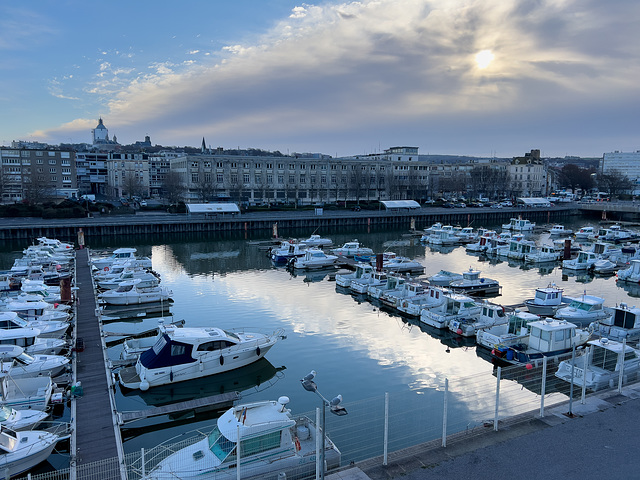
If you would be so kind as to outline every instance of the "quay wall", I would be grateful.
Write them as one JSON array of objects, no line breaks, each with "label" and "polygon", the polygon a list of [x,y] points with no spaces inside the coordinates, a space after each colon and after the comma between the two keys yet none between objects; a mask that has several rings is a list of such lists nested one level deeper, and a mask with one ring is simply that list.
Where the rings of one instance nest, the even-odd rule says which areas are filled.
[{"label": "quay wall", "polygon": [[548,209],[540,208],[530,209],[468,209],[423,208],[410,211],[325,211],[321,214],[311,211],[253,212],[232,216],[222,215],[214,217],[180,214],[150,213],[116,216],[97,216],[93,218],[67,219],[0,218],[0,240],[31,240],[40,236],[76,240],[81,229],[85,238],[101,238],[128,235],[159,235],[228,232],[272,232],[275,223],[280,234],[286,234],[287,230],[318,229],[328,232],[344,229],[375,228],[409,228],[421,229],[436,222],[473,227],[510,222],[510,218],[521,216],[539,224],[561,222],[581,213],[578,209],[568,207],[555,207]]}]

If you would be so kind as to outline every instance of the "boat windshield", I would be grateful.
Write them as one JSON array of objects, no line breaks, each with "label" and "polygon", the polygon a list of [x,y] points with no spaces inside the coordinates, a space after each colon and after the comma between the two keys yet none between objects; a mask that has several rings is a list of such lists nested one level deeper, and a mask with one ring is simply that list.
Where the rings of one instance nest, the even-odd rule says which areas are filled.
[{"label": "boat windshield", "polygon": [[223,330],[227,336],[236,340],[239,342],[240,342],[240,339],[238,335],[232,332],[225,330]]},{"label": "boat windshield", "polygon": [[5,406],[1,406],[3,407],[0,407],[0,422],[3,422],[10,418],[12,414],[12,409],[9,408]]},{"label": "boat windshield", "polygon": [[571,302],[570,307],[577,309],[575,310],[590,311],[592,306],[587,303],[582,302],[577,300],[573,300],[575,301]]},{"label": "boat windshield", "polygon": [[155,354],[158,355],[164,347],[166,345],[167,341],[164,335],[163,335],[158,338],[158,339],[152,348]]},{"label": "boat windshield", "polygon": [[221,432],[216,424],[213,431],[209,434],[208,438],[209,450],[219,459],[221,463],[228,459],[229,460],[235,459],[235,451],[236,443],[229,441]]}]

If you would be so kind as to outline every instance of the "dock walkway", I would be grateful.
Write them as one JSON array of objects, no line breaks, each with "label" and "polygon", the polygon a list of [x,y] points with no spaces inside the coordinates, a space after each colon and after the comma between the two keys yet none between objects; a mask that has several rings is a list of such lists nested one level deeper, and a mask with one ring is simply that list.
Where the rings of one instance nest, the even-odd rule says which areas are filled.
[{"label": "dock walkway", "polygon": [[76,352],[76,379],[82,383],[83,396],[76,398],[76,463],[77,467],[108,458],[118,458],[118,444],[119,440],[116,436],[112,413],[106,367],[104,360],[100,328],[96,314],[96,303],[93,289],[88,249],[81,249],[76,252],[76,283],[77,289],[76,322],[76,337],[83,340],[85,350]]}]

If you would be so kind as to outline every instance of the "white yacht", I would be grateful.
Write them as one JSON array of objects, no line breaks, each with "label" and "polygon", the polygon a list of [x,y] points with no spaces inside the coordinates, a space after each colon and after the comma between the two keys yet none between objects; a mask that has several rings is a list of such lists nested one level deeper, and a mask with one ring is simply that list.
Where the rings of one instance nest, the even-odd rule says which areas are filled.
[{"label": "white yacht", "polygon": [[617,275],[617,280],[623,282],[636,283],[640,283],[640,259],[631,259],[629,268],[618,270]]},{"label": "white yacht", "polygon": [[604,388],[617,386],[620,376],[620,371],[622,367],[623,383],[627,383],[628,379],[637,377],[640,366],[640,358],[638,350],[622,343],[604,338],[588,341],[586,351],[580,356],[560,362],[555,375],[558,378],[567,382],[571,382],[580,387],[584,386],[588,389],[594,391]]},{"label": "white yacht", "polygon": [[563,260],[562,265],[563,269],[576,271],[587,270],[591,269],[597,261],[601,258],[596,253],[583,250],[579,252],[577,257],[573,259]]},{"label": "white yacht", "polygon": [[581,227],[577,232],[576,230],[575,236],[576,240],[587,240],[592,239],[597,232],[592,226],[583,226],[585,227]]},{"label": "white yacht", "polygon": [[563,289],[559,287],[554,283],[550,283],[547,287],[539,287],[535,289],[534,298],[525,300],[524,304],[530,312],[536,315],[547,316],[553,316],[558,309],[569,304],[565,298],[563,301]]},{"label": "white yacht", "polygon": [[532,231],[535,227],[535,223],[530,222],[528,219],[515,218],[511,218],[510,223],[501,225],[503,230],[520,231]]},{"label": "white yacht", "polygon": [[334,242],[328,238],[324,238],[317,234],[313,234],[308,238],[300,241],[300,243],[305,245],[308,247],[314,247],[321,248],[331,246]]},{"label": "white yacht", "polygon": [[476,341],[479,346],[487,349],[492,350],[498,346],[503,347],[509,347],[517,344],[529,334],[529,324],[533,322],[539,321],[541,317],[528,312],[517,309],[512,313],[507,315],[508,323],[504,323],[485,329],[479,330],[476,334]]},{"label": "white yacht", "polygon": [[453,272],[446,270],[441,270],[433,275],[426,278],[432,284],[440,286],[448,286],[453,281],[462,280],[463,276],[462,274]]},{"label": "white yacht", "polygon": [[526,263],[531,263],[535,264],[539,263],[554,262],[562,259],[564,254],[563,250],[558,248],[555,244],[543,244],[538,247],[535,252],[531,252],[526,254],[524,258]]},{"label": "white yacht", "polygon": [[379,300],[384,293],[394,290],[399,290],[407,279],[403,276],[389,274],[386,279],[386,282],[383,284],[374,286],[370,286],[367,291],[368,297],[375,300]]},{"label": "white yacht", "polygon": [[569,235],[573,233],[573,230],[565,228],[565,226],[560,224],[557,224],[552,226],[550,230],[550,235],[555,236]]},{"label": "white yacht", "polygon": [[125,281],[120,283],[116,289],[106,291],[98,294],[97,299],[109,305],[130,305],[168,301],[172,297],[172,292],[165,287],[158,285],[154,287],[141,287],[139,286],[142,281],[139,277],[134,279]]},{"label": "white yacht", "polygon": [[61,373],[68,367],[70,362],[68,358],[60,355],[37,355],[33,356],[25,353],[24,349],[18,346],[10,345],[0,345],[0,375],[9,375],[14,378],[36,376],[45,374],[55,376]]},{"label": "white yacht", "polygon": [[341,274],[336,274],[335,277],[336,285],[342,287],[349,288],[352,282],[357,280],[369,278],[373,275],[374,271],[374,267],[370,264],[366,263],[358,263],[355,267],[355,271],[349,273]]},{"label": "white yacht", "polygon": [[54,385],[50,376],[46,375],[31,377],[21,377],[15,378],[10,375],[5,375],[0,378],[0,405],[11,407],[17,409],[34,409],[43,411],[47,410],[53,391]]},{"label": "white yacht", "polygon": [[414,274],[420,274],[424,272],[425,268],[421,263],[404,256],[393,255],[394,256],[383,261],[382,265],[382,269],[387,272]]},{"label": "white yacht", "polygon": [[98,270],[109,271],[114,264],[123,263],[129,261],[133,262],[137,266],[148,268],[152,268],[152,261],[147,257],[137,257],[136,254],[137,250],[134,248],[118,248],[109,256],[92,258],[91,261],[93,267]]},{"label": "white yacht", "polygon": [[463,272],[463,279],[452,281],[448,286],[454,291],[468,295],[499,295],[501,290],[499,282],[493,279],[483,277],[479,277],[481,272],[470,267],[467,271]]},{"label": "white yacht", "polygon": [[604,298],[599,297],[592,295],[587,295],[586,293],[580,296],[571,298],[571,302],[568,306],[559,308],[553,317],[574,323],[580,326],[588,326],[591,322],[601,320],[609,317],[613,314],[604,307]]},{"label": "white yacht", "polygon": [[331,253],[338,256],[351,257],[357,255],[373,255],[374,251],[370,248],[362,246],[357,240],[353,240],[345,243],[340,247],[331,249]]},{"label": "white yacht", "polygon": [[139,280],[136,284],[137,288],[147,288],[158,287],[161,278],[148,271],[140,269],[136,270],[126,271],[109,279],[101,280],[96,280],[97,286],[102,289],[112,290],[118,288],[124,281]]},{"label": "white yacht", "polygon": [[277,264],[284,264],[297,257],[303,256],[308,246],[309,245],[291,240],[283,240],[278,247],[271,249],[270,257],[273,262]]},{"label": "white yacht", "polygon": [[625,338],[628,341],[636,341],[640,340],[640,308],[633,306],[629,306],[624,302],[609,309],[612,315],[591,323],[589,328],[596,335],[622,342]]},{"label": "white yacht", "polygon": [[49,416],[47,412],[30,409],[17,410],[11,407],[4,406],[0,405],[0,424],[15,431],[28,430],[32,430]]},{"label": "white yacht", "polygon": [[367,277],[354,280],[350,283],[350,289],[353,293],[362,295],[366,295],[369,288],[374,287],[380,286],[386,283],[387,277],[387,272],[381,271],[374,271],[372,275]]},{"label": "white yacht", "polygon": [[445,302],[444,290],[438,287],[429,286],[420,293],[398,301],[396,305],[396,309],[406,316],[413,317],[419,317],[423,309],[429,309],[440,305]]},{"label": "white yacht", "polygon": [[69,322],[63,321],[34,320],[21,318],[16,312],[5,311],[0,313],[0,330],[30,329],[37,329],[39,332],[38,337],[58,339],[64,336],[69,327],[71,326]]},{"label": "white yacht", "polygon": [[158,326],[160,332],[154,346],[140,355],[135,365],[121,369],[118,373],[119,381],[122,386],[129,389],[139,389],[144,391],[151,387],[204,377],[236,369],[252,363],[260,359],[279,341],[284,338],[283,329],[272,333],[250,332],[242,330],[225,330],[213,327],[197,328],[177,328],[172,325],[162,325]]},{"label": "white yacht", "polygon": [[531,322],[527,326],[528,334],[520,338],[518,343],[509,346],[503,345],[496,345],[491,352],[493,358],[512,364],[524,365],[536,362],[544,357],[554,358],[560,355],[571,351],[574,346],[584,345],[588,340],[590,335],[588,331],[577,328],[575,324],[562,320],[548,318],[548,319]]},{"label": "white yacht", "polygon": [[48,458],[51,454],[57,443],[61,439],[58,435],[49,432],[36,430],[28,431],[15,431],[2,425],[0,428],[0,469],[3,479],[7,479],[18,475],[31,469]]},{"label": "white yacht", "polygon": [[[234,480],[240,477],[246,479],[307,478],[314,475],[316,470],[316,427],[312,420],[304,416],[293,416],[286,407],[290,398],[282,396],[276,401],[264,401],[235,406],[226,411],[217,421],[208,434],[203,435],[201,428],[197,433],[199,439],[185,448],[177,449],[171,443],[159,449],[155,458],[155,448],[148,452],[146,458],[152,463],[159,462],[149,470],[145,480]],[[341,452],[325,434],[323,442],[325,469],[329,470],[339,467],[341,462]],[[172,441],[184,445],[184,433]],[[172,454],[167,457],[165,452],[174,450]],[[240,476],[237,470],[238,461],[240,465]],[[240,456],[236,449],[240,445]]]},{"label": "white yacht", "polygon": [[500,325],[508,323],[508,319],[505,313],[505,308],[499,305],[484,302],[480,313],[474,317],[470,316],[466,318],[451,320],[448,327],[452,332],[465,337],[476,337],[478,331],[488,329]]},{"label": "white yacht", "polygon": [[317,248],[308,248],[303,256],[294,258],[289,265],[295,270],[310,270],[334,267],[338,259],[339,256],[327,254],[322,250]]},{"label": "white yacht", "polygon": [[448,328],[450,322],[456,320],[477,316],[481,311],[481,306],[468,296],[454,293],[444,294],[445,302],[432,308],[426,308],[421,311],[420,318],[420,322],[432,327],[442,329]]}]

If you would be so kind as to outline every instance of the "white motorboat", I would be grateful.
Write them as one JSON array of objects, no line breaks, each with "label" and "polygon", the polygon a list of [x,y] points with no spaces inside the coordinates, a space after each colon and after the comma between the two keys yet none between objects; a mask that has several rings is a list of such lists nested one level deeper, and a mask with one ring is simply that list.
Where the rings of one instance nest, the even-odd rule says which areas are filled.
[{"label": "white motorboat", "polygon": [[557,224],[552,226],[550,230],[550,235],[555,236],[569,235],[573,233],[573,230],[565,228],[565,226],[560,224]]},{"label": "white motorboat", "polygon": [[98,294],[97,299],[109,305],[130,305],[168,301],[172,297],[172,292],[165,287],[158,285],[154,287],[138,287],[142,279],[134,279],[120,283],[116,289],[106,291]]},{"label": "white motorboat", "polygon": [[441,270],[433,275],[426,278],[432,284],[440,286],[448,286],[453,281],[462,280],[463,276],[462,274],[453,272],[446,270]]},{"label": "white motorboat", "polygon": [[270,257],[273,262],[277,264],[284,264],[288,262],[293,258],[303,256],[308,246],[309,245],[290,240],[283,240],[279,246],[271,250]]},{"label": "white motorboat", "polygon": [[23,348],[25,352],[31,355],[45,354],[46,355],[58,355],[63,349],[67,347],[67,342],[61,338],[51,338],[41,337],[41,331],[34,327],[21,327],[17,326],[14,328],[0,328],[0,345],[16,345]]},{"label": "white motorboat", "polygon": [[357,240],[355,240],[348,242],[344,243],[341,247],[331,249],[331,253],[338,256],[351,257],[358,255],[373,255],[374,253],[372,249],[367,247],[362,246]]},{"label": "white motorboat", "polygon": [[467,295],[499,295],[501,290],[499,282],[493,279],[483,277],[479,277],[481,272],[470,267],[467,271],[463,272],[463,279],[453,281],[449,284],[449,288],[458,293],[463,293]]},{"label": "white motorboat", "polygon": [[15,431],[26,430],[32,430],[49,416],[49,413],[38,410],[17,410],[13,408],[5,406],[0,406],[0,424]]},{"label": "white motorboat", "polygon": [[338,256],[325,253],[323,250],[316,248],[308,248],[303,256],[292,259],[291,263],[289,265],[295,270],[309,270],[327,268],[335,266]]},{"label": "white motorboat", "polygon": [[592,269],[593,272],[598,274],[605,275],[609,275],[613,274],[620,268],[617,263],[612,261],[609,259],[599,259],[593,264]]},{"label": "white motorboat", "polygon": [[474,243],[470,243],[465,246],[466,252],[485,252],[489,246],[491,240],[496,238],[497,235],[495,231],[490,231],[479,237],[478,241]]},{"label": "white motorboat", "polygon": [[600,256],[593,252],[583,250],[579,252],[577,257],[573,259],[563,260],[562,265],[563,269],[576,271],[587,270],[591,269],[598,259],[602,258]]},{"label": "white motorboat", "polygon": [[159,286],[160,281],[159,277],[145,270],[132,270],[130,271],[126,271],[110,279],[100,280],[96,280],[96,283],[99,288],[110,290],[118,288],[122,282],[138,279],[137,288],[150,288]]},{"label": "white motorboat", "polygon": [[427,236],[425,240],[428,244],[435,245],[455,245],[461,243],[460,238],[454,232],[449,230],[442,229],[437,231],[433,232]]},{"label": "white motorboat", "polygon": [[506,257],[510,259],[517,260],[524,260],[526,256],[534,254],[538,251],[535,241],[522,239],[523,240],[510,242],[509,249],[506,253]]},{"label": "white motorboat", "polygon": [[53,239],[42,236],[37,238],[38,245],[47,246],[52,248],[56,251],[61,252],[73,252],[74,248],[73,244],[63,242],[58,239]]},{"label": "white motorboat", "polygon": [[14,378],[36,376],[45,374],[55,376],[63,372],[68,366],[70,362],[68,358],[60,355],[39,355],[33,356],[25,353],[24,349],[18,346],[10,345],[0,345],[0,375],[9,375]]},{"label": "white motorboat", "polygon": [[374,286],[370,286],[367,291],[368,297],[375,300],[379,300],[381,296],[385,293],[393,290],[400,289],[406,280],[406,277],[398,275],[389,274],[386,279],[386,282],[383,284]]},{"label": "white motorboat", "polygon": [[392,309],[396,309],[399,303],[400,303],[404,300],[409,300],[414,297],[426,294],[428,291],[429,286],[426,282],[418,280],[407,280],[398,289],[388,290],[380,295],[379,299],[382,304]]},{"label": "white motorboat", "polygon": [[47,410],[53,391],[54,385],[49,375],[44,375],[33,377],[21,377],[15,378],[9,375],[5,375],[0,378],[0,405],[11,407],[17,409],[34,409],[43,411]]},{"label": "white motorboat", "polygon": [[[617,243],[629,241],[638,238],[638,232],[633,231],[616,224],[609,227],[610,228],[602,229],[599,231],[598,238],[605,241]],[[601,233],[604,229],[604,235]]]},{"label": "white motorboat", "polygon": [[617,275],[617,280],[623,282],[636,283],[640,283],[640,259],[632,259],[628,268],[618,270]]},{"label": "white motorboat", "polygon": [[393,256],[383,262],[382,269],[388,272],[398,273],[419,274],[424,272],[425,267],[419,262],[404,256]]},{"label": "white motorboat", "polygon": [[501,225],[503,230],[520,231],[532,231],[535,227],[535,223],[530,222],[528,219],[516,218],[511,218],[510,223]]},{"label": "white motorboat", "polygon": [[464,337],[476,337],[478,331],[487,329],[508,323],[508,319],[505,313],[505,308],[499,305],[483,302],[481,311],[477,316],[457,319],[450,321],[448,327],[450,331]]},{"label": "white motorboat", "polygon": [[576,240],[587,240],[592,239],[597,232],[592,226],[583,226],[585,227],[581,227],[577,232],[576,230],[575,236]]},{"label": "white motorboat", "polygon": [[[23,319],[31,321],[41,321],[64,322],[68,322],[70,318],[69,310],[67,305],[59,304],[52,304],[42,301],[21,301],[17,299],[7,299],[0,308],[2,312],[14,312]],[[24,295],[15,298],[26,299]]]},{"label": "white motorboat", "polygon": [[564,254],[563,250],[558,248],[555,244],[544,244],[539,246],[535,252],[527,253],[524,258],[526,263],[531,263],[535,264],[539,263],[554,262],[562,259]]},{"label": "white motorboat", "polygon": [[147,257],[137,257],[136,254],[137,250],[134,248],[117,248],[109,257],[102,257],[92,258],[91,261],[93,267],[98,270],[109,271],[112,265],[116,263],[122,263],[128,261],[132,261],[136,266],[140,266],[146,268],[152,268],[152,261]]},{"label": "white motorboat", "polygon": [[440,305],[445,302],[444,292],[440,287],[429,286],[421,293],[403,299],[396,304],[396,309],[406,316],[415,317],[419,317],[423,309],[433,308]]},{"label": "white motorboat", "polygon": [[52,452],[60,438],[58,435],[49,432],[36,430],[28,431],[15,431],[9,428],[2,426],[0,430],[0,478],[5,479],[18,475],[31,469],[48,458]]},{"label": "white motorboat", "polygon": [[16,312],[3,311],[5,312],[0,312],[0,329],[10,330],[17,329],[33,328],[38,330],[40,332],[38,336],[44,338],[61,338],[70,326],[70,323],[65,321],[29,320],[22,319]]},{"label": "white motorboat", "polygon": [[[264,401],[235,406],[226,411],[217,421],[210,433],[203,435],[200,429],[194,442],[187,442],[189,446],[176,450],[172,443],[179,440],[183,446],[185,434],[162,445],[157,451],[153,449],[146,454],[151,464],[161,459],[153,468],[149,468],[145,480],[234,480],[238,477],[237,464],[239,459],[241,478],[248,480],[286,478],[307,478],[314,475],[316,468],[316,424],[306,416],[293,416],[286,407],[290,398],[282,396],[276,401]],[[323,449],[326,471],[339,467],[341,462],[341,453],[332,441],[324,434]],[[173,451],[172,455],[166,456],[166,451]],[[240,444],[240,456],[236,450]]]},{"label": "white motorboat", "polygon": [[252,363],[265,356],[272,346],[285,337],[282,330],[270,333],[248,332],[241,330],[225,330],[213,327],[197,328],[177,328],[171,325],[167,326],[160,325],[157,340],[153,347],[141,354],[134,366],[121,369],[118,373],[120,383],[124,388],[146,390],[151,387],[195,379],[236,369]]},{"label": "white motorboat", "polygon": [[492,244],[490,248],[488,248],[486,252],[488,255],[492,255],[505,258],[508,258],[509,252],[513,251],[517,251],[519,243],[524,239],[524,234],[518,233],[509,236],[509,238],[502,241],[500,240],[500,236],[498,237],[498,241]]},{"label": "white motorboat", "polygon": [[432,327],[442,329],[448,328],[450,322],[456,320],[477,316],[481,311],[481,306],[468,296],[454,293],[444,293],[445,302],[432,308],[426,308],[421,311],[420,318],[420,322]]},{"label": "white motorboat", "polygon": [[300,241],[300,243],[305,245],[308,247],[314,247],[321,248],[331,246],[334,242],[328,238],[324,238],[317,234],[313,234],[308,238]]},{"label": "white motorboat", "polygon": [[586,293],[578,297],[572,297],[569,305],[558,309],[554,316],[555,318],[565,320],[576,324],[580,326],[588,326],[591,322],[601,320],[609,317],[613,314],[604,308],[604,299],[593,295],[587,295]]},{"label": "white motorboat", "polygon": [[374,271],[374,267],[370,264],[366,263],[358,263],[355,267],[355,271],[349,273],[341,274],[336,274],[335,277],[336,285],[345,288],[349,288],[352,282],[356,280],[364,279],[369,278],[373,275]]},{"label": "white motorboat", "polygon": [[423,230],[424,233],[422,237],[427,236],[433,232],[439,230],[441,230],[443,227],[442,223],[438,222],[435,223],[429,227],[425,227]]},{"label": "white motorboat", "polygon": [[612,315],[591,323],[589,329],[596,335],[618,341],[623,341],[625,338],[628,341],[636,341],[640,339],[640,308],[633,306],[629,306],[624,302],[609,309]]},{"label": "white motorboat", "polygon": [[540,316],[524,311],[517,309],[512,313],[507,316],[508,322],[485,329],[479,330],[476,334],[476,341],[478,345],[487,349],[492,350],[498,346],[508,347],[517,344],[528,335],[529,329],[528,325],[533,322],[541,320]]},{"label": "white motorboat", "polygon": [[566,300],[563,300],[563,289],[559,287],[554,283],[550,283],[547,287],[539,287],[535,289],[534,298],[525,300],[524,304],[531,313],[542,316],[553,316],[558,309],[569,304]]},{"label": "white motorboat", "polygon": [[578,328],[575,324],[562,320],[550,318],[543,320],[528,323],[528,334],[520,338],[518,343],[508,346],[501,344],[494,347],[491,352],[493,358],[511,364],[524,365],[534,363],[540,360],[544,357],[553,358],[571,351],[574,346],[584,345],[588,340],[590,335],[588,331]]},{"label": "white motorboat", "polygon": [[580,387],[584,386],[588,389],[595,391],[608,387],[612,388],[617,385],[620,377],[620,371],[622,367],[623,383],[636,378],[640,369],[640,358],[638,350],[622,343],[604,338],[588,341],[586,351],[582,354],[572,359],[561,361],[555,374],[556,377],[567,382],[571,382]]},{"label": "white motorboat", "polygon": [[350,289],[353,293],[362,295],[367,293],[369,288],[374,287],[380,286],[386,283],[387,277],[387,272],[381,271],[374,271],[372,275],[366,278],[362,278],[354,280],[350,283]]},{"label": "white motorboat", "polygon": [[465,243],[466,244],[471,242],[475,242],[479,238],[478,233],[474,231],[472,227],[464,227],[455,233],[461,243]]}]

